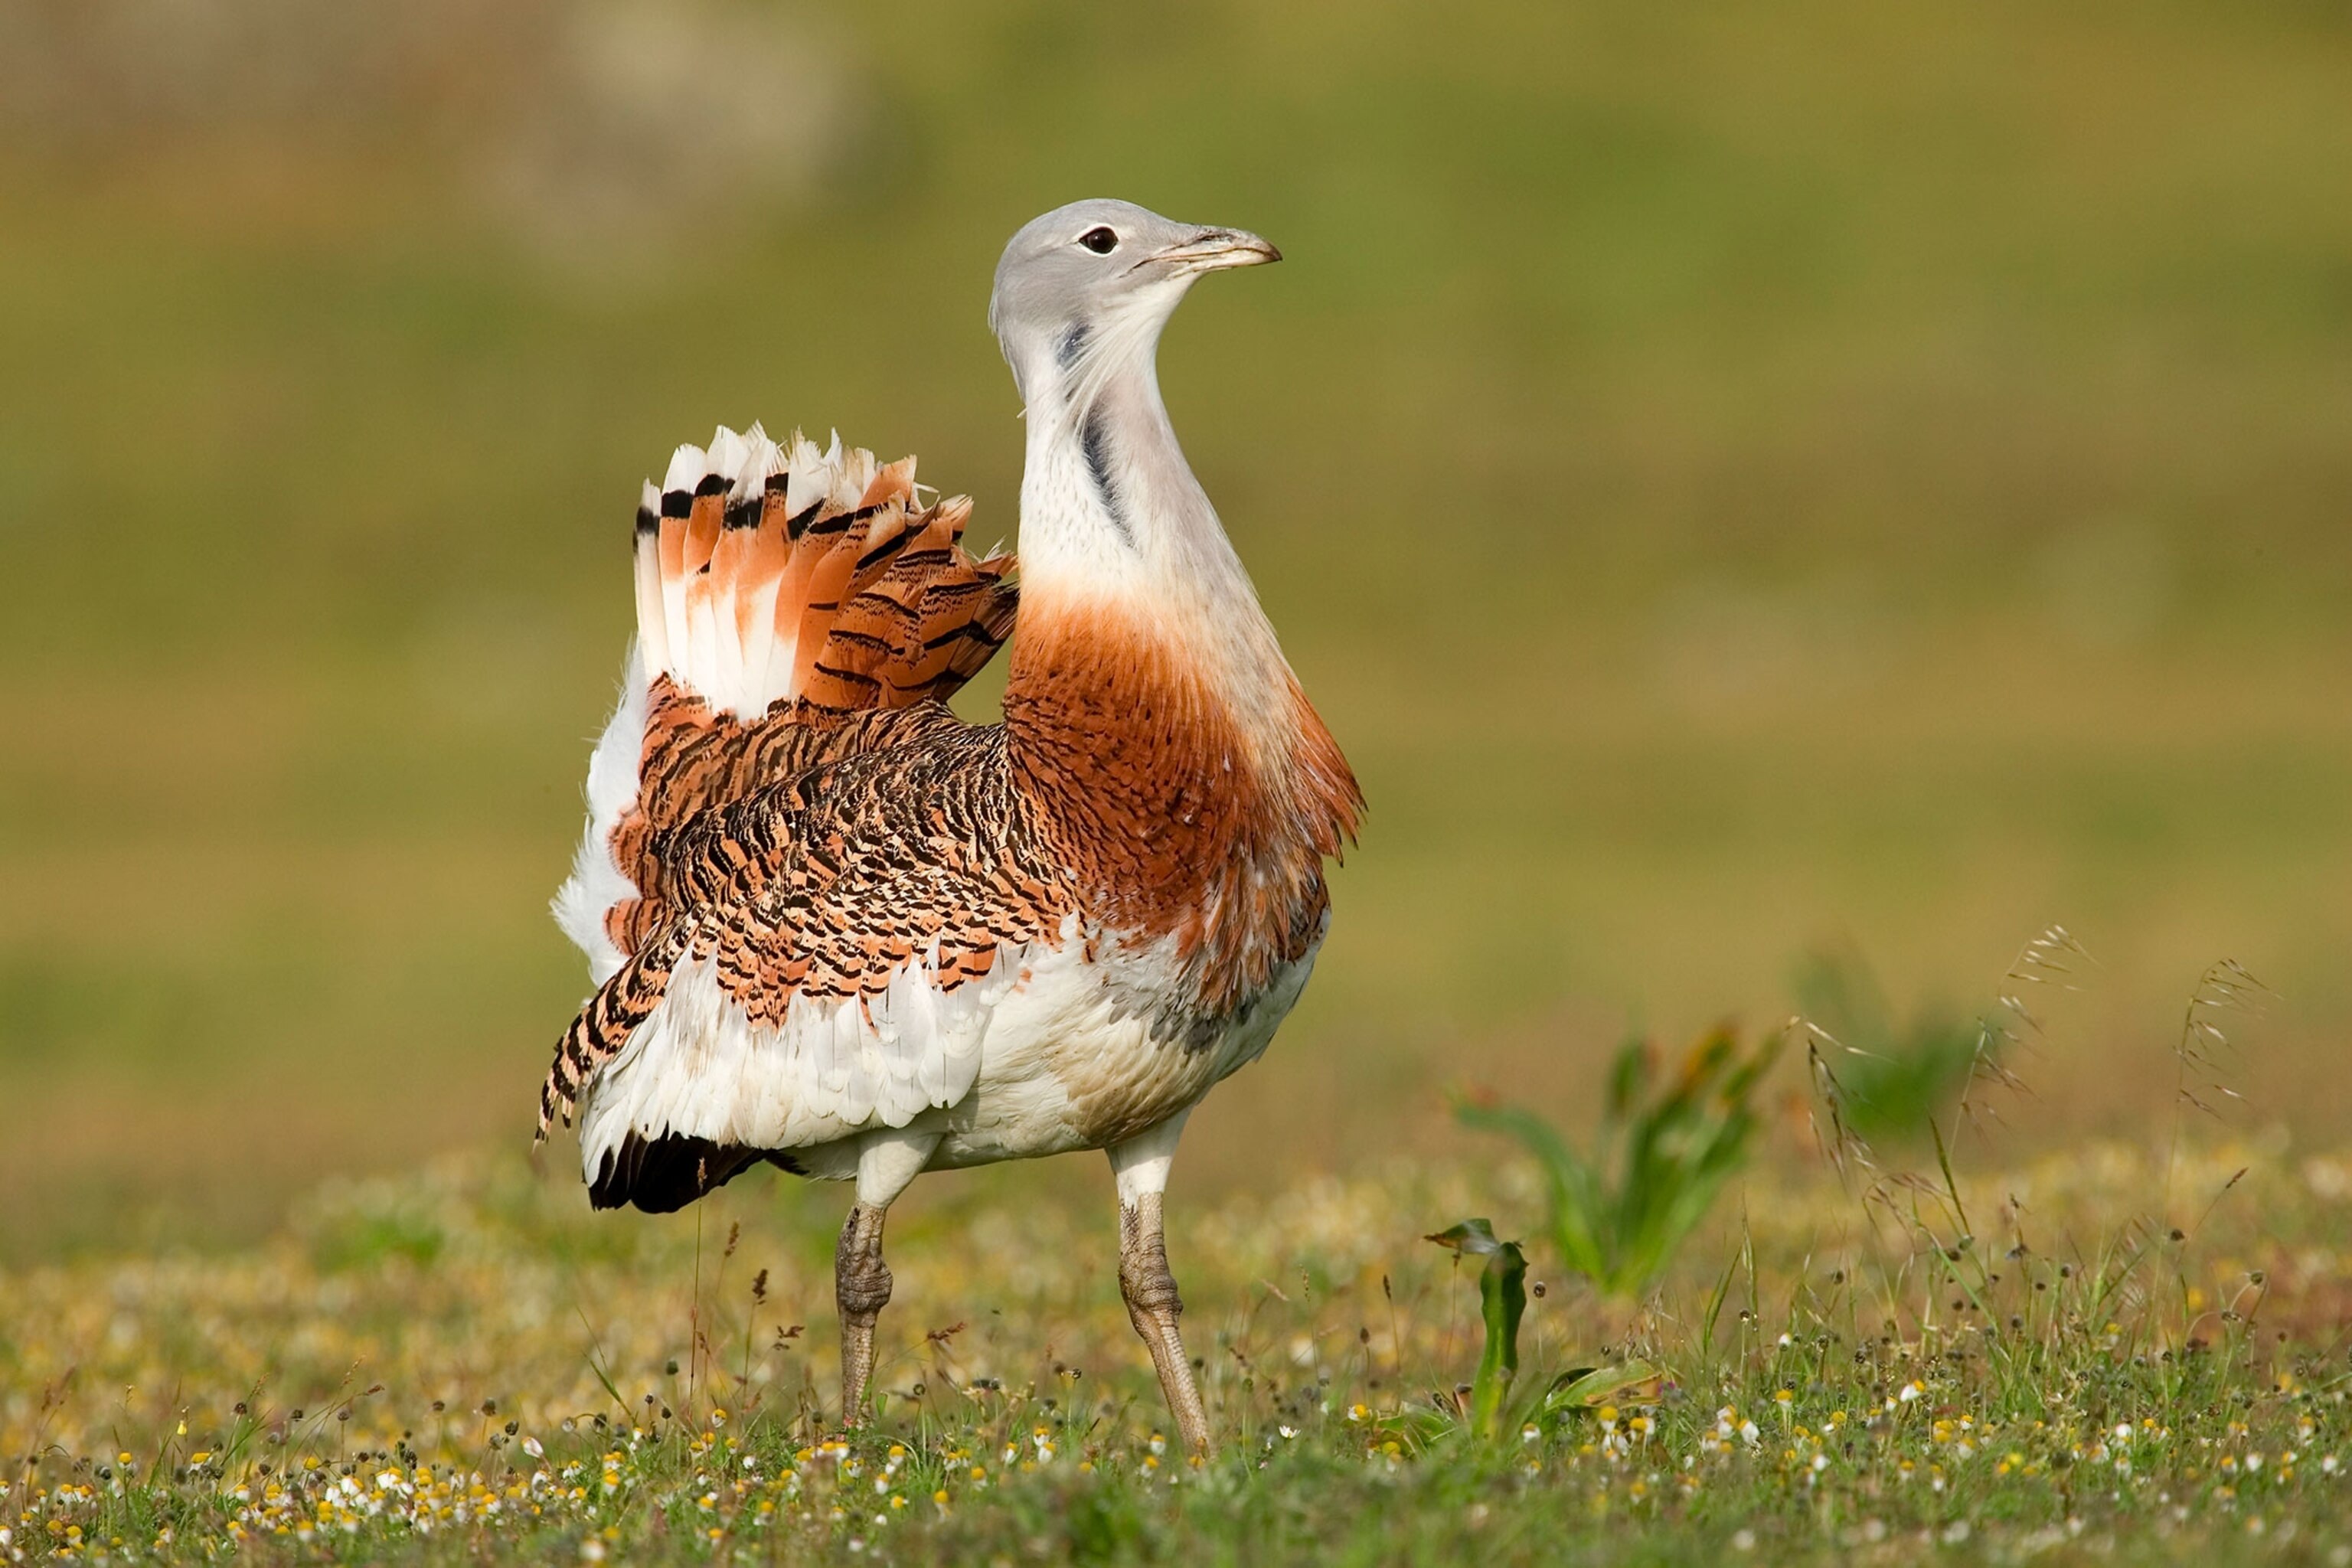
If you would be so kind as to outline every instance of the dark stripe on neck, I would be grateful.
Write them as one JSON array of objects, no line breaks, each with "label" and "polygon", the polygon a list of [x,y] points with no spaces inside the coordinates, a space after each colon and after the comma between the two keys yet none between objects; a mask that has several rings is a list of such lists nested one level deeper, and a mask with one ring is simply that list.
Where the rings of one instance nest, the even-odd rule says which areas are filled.
[{"label": "dark stripe on neck", "polygon": [[1083,459],[1103,508],[1123,542],[1132,547],[1133,534],[1112,472],[1110,438],[1104,409],[1097,404],[1083,419],[1079,435]]}]

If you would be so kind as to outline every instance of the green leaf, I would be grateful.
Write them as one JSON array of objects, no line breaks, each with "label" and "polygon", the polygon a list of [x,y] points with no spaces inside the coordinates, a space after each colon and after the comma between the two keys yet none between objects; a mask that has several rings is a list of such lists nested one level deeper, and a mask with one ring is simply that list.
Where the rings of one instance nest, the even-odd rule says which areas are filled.
[{"label": "green leaf", "polygon": [[1606,1273],[1613,1248],[1600,1179],[1591,1166],[1578,1157],[1556,1130],[1537,1114],[1518,1107],[1485,1105],[1457,1099],[1454,1115],[1465,1126],[1499,1132],[1518,1142],[1538,1163],[1545,1177],[1554,1238],[1570,1269],[1597,1279]]},{"label": "green leaf", "polygon": [[1479,1279],[1484,1345],[1472,1389],[1470,1415],[1474,1432],[1483,1439],[1498,1435],[1504,1404],[1518,1367],[1517,1337],[1525,1309],[1527,1264],[1519,1243],[1498,1241],[1488,1220],[1474,1217],[1423,1238],[1464,1256],[1484,1256],[1486,1260]]},{"label": "green leaf", "polygon": [[1613,1062],[1607,1088],[1606,1113],[1612,1121],[1623,1121],[1635,1102],[1649,1075],[1649,1056],[1645,1043],[1636,1039],[1626,1042],[1620,1049]]},{"label": "green leaf", "polygon": [[1489,1258],[1480,1279],[1481,1310],[1486,1341],[1472,1391],[1472,1421],[1474,1432],[1484,1440],[1499,1436],[1503,1406],[1518,1368],[1517,1338],[1526,1305],[1525,1279],[1528,1265],[1517,1243],[1503,1243]]},{"label": "green leaf", "polygon": [[1601,1367],[1575,1369],[1559,1376],[1547,1393],[1542,1405],[1547,1412],[1580,1411],[1617,1404],[1654,1405],[1662,1398],[1666,1376],[1661,1369],[1643,1360],[1634,1359]]},{"label": "green leaf", "polygon": [[1602,1124],[1591,1155],[1583,1157],[1547,1120],[1524,1108],[1456,1100],[1455,1115],[1464,1125],[1510,1136],[1536,1159],[1546,1180],[1550,1235],[1568,1267],[1607,1293],[1633,1297],[1650,1288],[1743,1164],[1759,1121],[1752,1105],[1784,1039],[1775,1035],[1745,1050],[1732,1028],[1722,1025],[1702,1036],[1684,1056],[1670,1081],[1660,1082],[1654,1055],[1638,1042],[1618,1051],[1606,1083]]}]

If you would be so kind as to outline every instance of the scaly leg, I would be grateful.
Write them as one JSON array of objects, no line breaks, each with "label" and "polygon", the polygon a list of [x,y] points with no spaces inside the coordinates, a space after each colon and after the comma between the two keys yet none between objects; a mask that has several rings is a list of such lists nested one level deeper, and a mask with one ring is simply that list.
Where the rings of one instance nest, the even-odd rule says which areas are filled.
[{"label": "scaly leg", "polygon": [[876,1357],[874,1332],[880,1310],[890,1300],[893,1279],[881,1253],[887,1208],[928,1163],[940,1135],[887,1129],[866,1135],[860,1142],[856,1201],[844,1226],[836,1249],[836,1303],[840,1321],[844,1426],[854,1428],[864,1424],[867,1389]]},{"label": "scaly leg", "polygon": [[1204,1451],[1212,1441],[1206,1413],[1177,1324],[1183,1306],[1167,1262],[1163,1237],[1163,1194],[1186,1113],[1181,1113],[1108,1152],[1117,1178],[1120,1205],[1120,1284],[1131,1321],[1147,1346],[1184,1447],[1193,1452]]}]

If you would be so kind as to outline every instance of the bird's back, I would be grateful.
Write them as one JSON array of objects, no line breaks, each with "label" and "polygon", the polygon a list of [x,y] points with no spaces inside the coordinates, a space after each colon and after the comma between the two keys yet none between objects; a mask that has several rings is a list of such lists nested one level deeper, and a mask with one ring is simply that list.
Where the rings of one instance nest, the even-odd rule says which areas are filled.
[{"label": "bird's back", "polygon": [[983,665],[1010,631],[1015,603],[1008,555],[976,559],[961,545],[968,502],[916,505],[912,460],[881,467],[866,452],[771,442],[756,428],[746,437],[722,429],[709,448],[681,447],[661,490],[648,489],[635,529],[638,632],[618,708],[591,759],[588,824],[572,876],[554,900],[559,922],[588,955],[599,989],[565,1036],[542,1091],[541,1120],[570,1113],[593,1082],[583,1157],[598,1202],[675,1207],[767,1151],[824,1140],[959,1095],[977,1066],[981,1004],[1002,937],[1057,917],[1034,877],[1016,877],[999,739],[952,716],[942,700]]},{"label": "bird's back", "polygon": [[1016,601],[1006,554],[976,561],[961,545],[969,501],[916,507],[912,459],[881,467],[865,450],[819,449],[798,435],[782,447],[756,427],[745,437],[721,427],[709,448],[680,447],[660,490],[648,484],[637,514],[634,547],[638,629],[620,705],[591,760],[589,830],[556,908],[560,922],[588,954],[598,981],[607,979],[660,917],[668,840],[688,821],[832,758],[892,746],[921,726],[900,717],[942,700],[985,664],[1011,629]]}]

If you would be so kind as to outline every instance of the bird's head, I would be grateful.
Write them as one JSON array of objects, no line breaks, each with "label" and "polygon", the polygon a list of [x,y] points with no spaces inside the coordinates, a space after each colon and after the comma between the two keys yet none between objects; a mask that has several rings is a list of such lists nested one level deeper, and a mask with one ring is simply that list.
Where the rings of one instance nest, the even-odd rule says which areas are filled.
[{"label": "bird's head", "polygon": [[1149,361],[1164,324],[1195,279],[1206,272],[1280,260],[1276,248],[1253,233],[1176,222],[1126,201],[1093,198],[1062,206],[1030,222],[1012,237],[996,270],[989,318],[1026,402],[1036,403],[1044,382],[1051,378],[1078,405],[1090,401],[1084,388],[1124,364]]}]

